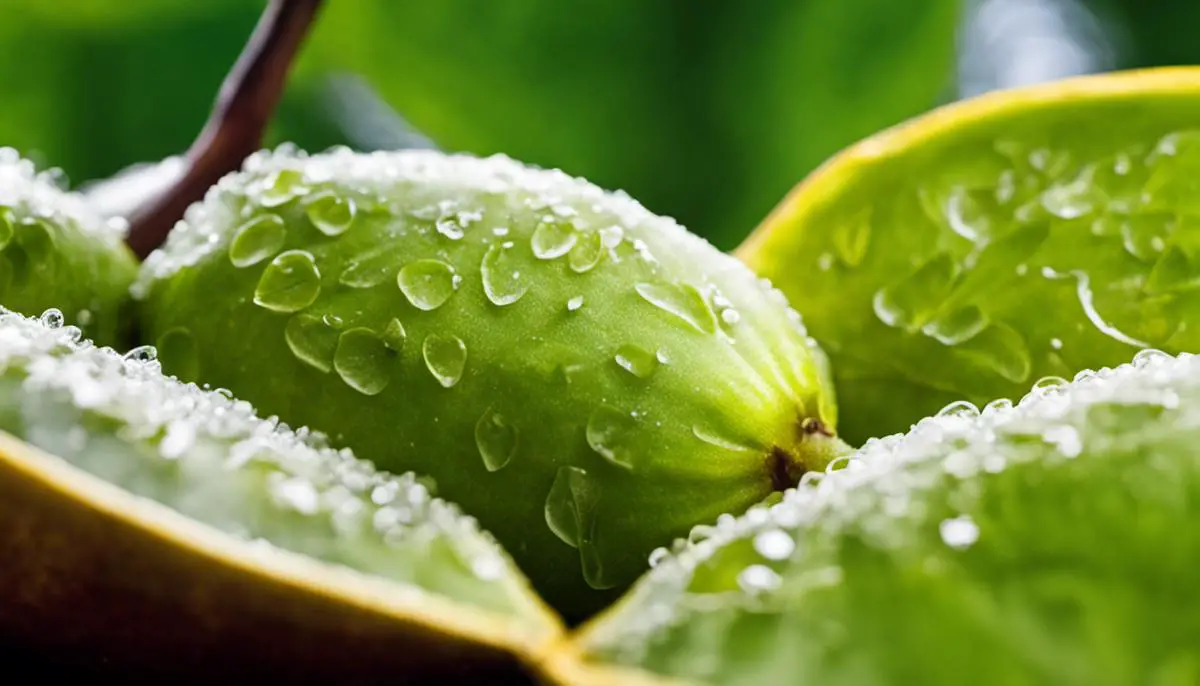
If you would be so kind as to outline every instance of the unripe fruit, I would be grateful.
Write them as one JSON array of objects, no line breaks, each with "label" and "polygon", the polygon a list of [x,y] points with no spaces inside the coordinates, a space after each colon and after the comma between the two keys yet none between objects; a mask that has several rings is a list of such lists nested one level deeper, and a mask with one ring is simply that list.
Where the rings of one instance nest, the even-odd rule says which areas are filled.
[{"label": "unripe fruit", "polygon": [[137,273],[136,260],[123,242],[125,222],[119,219],[105,220],[78,194],[62,191],[51,172],[38,173],[31,161],[22,159],[12,148],[0,148],[0,305],[24,314],[37,315],[50,308],[56,308],[62,312],[67,322],[81,327],[87,335],[102,344],[116,344],[122,339],[124,326],[118,321],[121,308],[128,300],[128,288]]},{"label": "unripe fruit", "polygon": [[593,686],[664,683],[640,673],[670,678],[672,684],[744,685],[779,684],[947,686],[953,684],[1007,685],[1117,686],[1136,683],[1195,684],[1200,677],[1200,587],[1194,582],[1200,551],[1200,452],[1200,357],[1147,350],[1117,368],[1080,373],[1073,382],[1043,380],[1018,406],[1001,399],[980,410],[962,401],[904,433],[870,441],[843,466],[786,494],[781,503],[701,528],[671,554],[663,551],[655,567],[618,605],[578,635],[576,658],[561,663],[568,683]]},{"label": "unripe fruit", "polygon": [[459,503],[499,538],[549,599],[572,617],[588,610],[640,573],[652,548],[723,512],[737,512],[796,481],[806,469],[820,469],[843,446],[832,434],[836,417],[822,354],[780,295],[734,259],[628,198],[558,172],[531,169],[502,156],[486,159],[424,151],[356,154],[343,150],[309,157],[284,151],[258,154],[193,207],[162,248],[147,259],[138,285],[147,342],[158,343],[166,371],[233,390],[264,412],[324,431],[387,470],[411,469],[435,477],[440,494]]}]

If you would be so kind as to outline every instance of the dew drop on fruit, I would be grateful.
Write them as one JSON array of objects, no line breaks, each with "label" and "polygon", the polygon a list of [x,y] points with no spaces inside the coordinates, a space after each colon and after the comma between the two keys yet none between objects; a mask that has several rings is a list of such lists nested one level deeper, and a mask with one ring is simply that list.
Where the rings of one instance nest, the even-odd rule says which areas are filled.
[{"label": "dew drop on fruit", "polygon": [[988,326],[988,321],[982,311],[974,305],[969,305],[938,316],[930,322],[922,327],[921,332],[945,345],[952,346],[965,342],[983,331]]},{"label": "dew drop on fruit", "polygon": [[516,451],[518,440],[518,430],[511,425],[506,417],[489,407],[478,420],[475,427],[475,436],[476,444],[486,469],[490,472],[495,472],[509,464]]},{"label": "dew drop on fruit", "polygon": [[283,219],[276,215],[270,214],[250,219],[235,229],[228,250],[229,258],[234,267],[245,268],[261,262],[273,256],[281,250],[286,240],[287,232]]},{"label": "dew drop on fruit", "polygon": [[643,299],[664,311],[671,314],[701,332],[711,334],[716,331],[715,316],[703,295],[694,287],[688,284],[664,283],[638,283],[635,287],[636,291]]},{"label": "dew drop on fruit", "polygon": [[486,252],[481,263],[481,279],[485,294],[489,301],[498,306],[510,305],[521,299],[529,289],[529,285],[522,279],[517,258],[511,243],[493,243]]},{"label": "dew drop on fruit", "polygon": [[659,362],[655,354],[635,345],[627,344],[619,347],[614,357],[616,364],[627,372],[640,379],[649,378],[659,366]]},{"label": "dew drop on fruit", "polygon": [[309,189],[304,185],[302,173],[297,170],[286,169],[274,172],[264,179],[264,183],[258,198],[259,203],[264,207],[275,207],[285,204],[295,198],[307,193]]},{"label": "dew drop on fruit", "polygon": [[452,387],[460,381],[464,370],[467,354],[466,343],[459,337],[452,335],[430,334],[425,339],[422,346],[422,355],[427,368],[433,376],[443,387],[448,388]]},{"label": "dew drop on fruit", "polygon": [[937,414],[938,417],[947,417],[967,419],[971,419],[979,416],[980,412],[979,408],[971,402],[964,400],[960,400],[951,403],[942,408]]},{"label": "dew drop on fruit", "polygon": [[405,328],[400,320],[396,318],[392,318],[382,333],[381,338],[384,344],[390,349],[398,352],[402,349],[407,338],[407,333]]},{"label": "dew drop on fruit", "polygon": [[725,435],[710,426],[703,424],[697,424],[692,427],[692,432],[694,436],[705,443],[718,447],[734,451],[750,451],[754,449],[740,441]]},{"label": "dew drop on fruit", "polygon": [[155,344],[159,358],[163,365],[166,372],[185,381],[193,380],[199,377],[199,353],[196,341],[191,331],[183,327],[174,327],[164,332],[158,338]]},{"label": "dew drop on fruit", "polygon": [[352,225],[357,213],[357,207],[355,201],[348,197],[344,198],[332,192],[328,192],[317,195],[308,202],[305,209],[306,216],[315,228],[323,234],[329,236],[337,236],[346,232]]},{"label": "dew drop on fruit", "polygon": [[594,516],[594,509],[599,496],[599,490],[584,469],[571,466],[558,467],[554,481],[545,501],[545,519],[548,526],[555,535],[566,544],[576,548],[580,547],[581,533],[586,532]]},{"label": "dew drop on fruit", "polygon": [[600,261],[604,253],[604,246],[599,232],[588,232],[578,236],[574,246],[570,250],[568,254],[568,263],[571,270],[577,273],[585,273],[593,269]]},{"label": "dew drop on fruit", "polygon": [[584,302],[583,296],[574,296],[567,301],[566,306],[567,310],[573,312],[579,310],[583,306]]},{"label": "dew drop on fruit", "polygon": [[1042,377],[1035,381],[1031,388],[1032,391],[1044,393],[1058,390],[1070,383],[1064,378],[1052,375]]},{"label": "dew drop on fruit", "polygon": [[262,307],[279,312],[294,312],[305,308],[315,302],[321,290],[320,275],[313,254],[302,250],[288,250],[275,257],[262,273],[254,294],[254,303]]},{"label": "dew drop on fruit", "polygon": [[1165,219],[1157,215],[1134,214],[1124,218],[1120,225],[1120,232],[1123,246],[1129,254],[1144,262],[1150,262],[1156,260],[1160,252],[1165,248],[1168,229]]},{"label": "dew drop on fruit", "polygon": [[738,575],[737,580],[738,586],[746,593],[751,596],[766,593],[778,589],[782,583],[782,579],[779,574],[769,567],[759,564],[746,566]]},{"label": "dew drop on fruit", "polygon": [[920,327],[933,315],[949,293],[956,274],[956,265],[949,253],[940,253],[914,272],[877,291],[873,299],[873,308],[877,317],[886,325],[899,328]]},{"label": "dew drop on fruit", "polygon": [[634,453],[631,444],[637,429],[638,421],[628,413],[624,413],[607,406],[602,406],[593,411],[588,420],[585,432],[587,443],[594,451],[615,465],[627,468],[633,468]]},{"label": "dew drop on fruit", "polygon": [[406,264],[397,274],[397,284],[402,292],[412,305],[422,310],[429,311],[438,308],[448,300],[457,288],[454,269],[447,263],[433,259],[423,259]]},{"label": "dew drop on fruit", "polygon": [[790,557],[795,550],[796,544],[793,538],[786,532],[780,529],[770,529],[758,533],[753,540],[753,546],[756,552],[763,558],[774,561],[781,561]]},{"label": "dew drop on fruit", "polygon": [[1087,273],[1081,270],[1075,270],[1065,273],[1059,273],[1049,267],[1043,267],[1043,277],[1050,279],[1063,279],[1074,278],[1076,282],[1076,294],[1085,315],[1095,328],[1108,337],[1123,343],[1140,348],[1150,347],[1149,344],[1126,334],[1105,320],[1096,308],[1090,284],[1090,278]]},{"label": "dew drop on fruit", "polygon": [[536,258],[543,260],[552,260],[567,254],[576,244],[578,237],[574,227],[568,222],[553,221],[549,222],[542,221],[535,229],[531,237],[531,249]]},{"label": "dew drop on fruit", "polygon": [[287,323],[284,331],[285,341],[294,356],[300,361],[324,373],[332,371],[333,357],[338,345],[339,333],[321,317],[302,313],[291,317]]},{"label": "dew drop on fruit", "polygon": [[342,332],[339,337],[333,360],[334,369],[342,380],[349,386],[360,393],[369,396],[377,395],[386,388],[391,378],[390,366],[395,354],[374,331],[363,327],[356,327]]},{"label": "dew drop on fruit", "polygon": [[339,276],[339,283],[351,288],[372,288],[388,281],[397,270],[400,259],[400,251],[396,245],[390,244],[385,244],[353,257]]},{"label": "dew drop on fruit", "polygon": [[1133,357],[1132,363],[1135,367],[1144,368],[1173,359],[1171,355],[1161,350],[1150,348],[1146,348],[1138,351]]},{"label": "dew drop on fruit", "polygon": [[943,520],[939,525],[939,534],[944,543],[949,547],[960,550],[968,548],[977,542],[980,534],[978,526],[970,516],[965,515]]},{"label": "dew drop on fruit", "polygon": [[128,361],[143,363],[149,363],[157,360],[157,350],[152,345],[142,345],[133,348],[124,354],[124,359]]},{"label": "dew drop on fruit", "polygon": [[953,348],[955,357],[965,361],[982,371],[1015,383],[1024,383],[1029,377],[1032,367],[1031,353],[1024,337],[1014,329],[1004,324],[992,323],[981,332]]},{"label": "dew drop on fruit", "polygon": [[42,324],[48,328],[55,329],[62,327],[65,321],[64,315],[59,309],[53,308],[49,308],[40,315],[39,320]]}]

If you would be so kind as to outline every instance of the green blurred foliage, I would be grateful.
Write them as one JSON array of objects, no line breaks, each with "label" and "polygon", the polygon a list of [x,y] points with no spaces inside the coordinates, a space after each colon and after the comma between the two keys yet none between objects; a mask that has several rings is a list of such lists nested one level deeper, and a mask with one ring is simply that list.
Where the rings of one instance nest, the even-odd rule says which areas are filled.
[{"label": "green blurred foliage", "polygon": [[[954,97],[955,33],[969,0],[759,0],[742,4],[706,0],[587,0],[568,4],[539,0],[488,3],[481,0],[327,0],[272,127],[267,144],[289,140],[314,151],[339,143],[361,148],[406,146],[405,120],[444,149],[486,154],[501,151],[526,162],[561,168],[610,188],[624,189],[655,211],[676,217],[723,248],[733,247],[808,171],[848,143]],[[0,64],[0,144],[13,145],[42,164],[63,167],[74,185],[185,150],[207,117],[214,95],[264,6],[263,0],[0,0],[0,44],[9,58]],[[1188,29],[1200,16],[1195,0],[1157,0],[1149,13],[1135,0],[1085,0],[1113,37],[1119,67],[1197,61],[1200,49]],[[330,101],[364,96],[330,86],[347,75],[367,84],[402,118],[375,117],[376,131],[364,131],[362,117],[348,124],[347,114],[379,103]]]}]

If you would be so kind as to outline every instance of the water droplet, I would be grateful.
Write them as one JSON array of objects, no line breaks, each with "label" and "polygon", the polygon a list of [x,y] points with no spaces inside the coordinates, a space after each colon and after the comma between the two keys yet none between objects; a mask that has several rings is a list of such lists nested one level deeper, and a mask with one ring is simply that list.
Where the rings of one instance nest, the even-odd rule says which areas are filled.
[{"label": "water droplet", "polygon": [[309,220],[315,228],[323,234],[331,237],[340,235],[346,232],[352,225],[357,213],[357,206],[354,200],[348,197],[343,198],[332,192],[316,195],[307,205],[305,211]]},{"label": "water droplet", "polygon": [[475,436],[476,444],[486,469],[490,472],[495,472],[508,465],[516,452],[518,441],[518,432],[504,416],[489,407],[478,420],[475,427]]},{"label": "water droplet", "polygon": [[367,396],[377,395],[387,387],[391,379],[390,368],[395,355],[394,351],[390,350],[375,332],[367,328],[357,327],[345,331],[340,334],[333,360],[333,366],[338,375],[348,386]]},{"label": "water droplet", "polygon": [[407,332],[401,321],[393,317],[385,328],[381,336],[385,346],[394,351],[401,351],[407,338]]},{"label": "water droplet", "polygon": [[284,335],[286,343],[296,359],[326,374],[332,370],[333,359],[338,343],[339,334],[336,329],[330,327],[323,317],[301,313],[291,317],[285,326]]},{"label": "water droplet", "polygon": [[1043,393],[1050,391],[1058,390],[1070,383],[1065,379],[1058,376],[1045,376],[1040,378],[1033,384],[1031,388],[1033,392],[1039,392]]},{"label": "water droplet", "polygon": [[934,320],[922,327],[921,332],[948,346],[956,345],[967,341],[981,332],[987,327],[988,321],[982,311],[973,304],[938,316]]},{"label": "water droplet", "polygon": [[567,222],[553,221],[555,222],[541,222],[535,229],[531,237],[531,249],[536,258],[543,260],[552,260],[567,254],[576,244],[578,237],[574,226]]},{"label": "water droplet", "polygon": [[435,229],[441,235],[451,240],[460,240],[465,234],[463,227],[460,225],[456,216],[450,216],[441,218],[435,221]]},{"label": "water droplet", "polygon": [[124,354],[124,360],[142,363],[154,362],[157,358],[157,351],[152,345],[143,345],[132,348]]},{"label": "water droplet", "polygon": [[993,373],[1008,381],[1022,383],[1027,380],[1032,368],[1031,354],[1028,345],[1023,336],[1011,327],[998,323],[994,323],[975,336],[953,348],[955,356],[971,363],[984,371]]},{"label": "water droplet", "polygon": [[198,347],[194,336],[188,329],[181,327],[175,327],[166,331],[158,337],[155,346],[166,373],[173,375],[184,381],[195,380],[199,375],[199,360]]},{"label": "water droplet", "polygon": [[1021,226],[1010,233],[989,243],[979,254],[970,270],[961,278],[949,297],[952,303],[943,303],[942,308],[980,302],[992,293],[1005,287],[1014,275],[1020,276],[1027,272],[1026,260],[1031,259],[1049,236],[1049,224],[1039,223]]},{"label": "water droplet", "polygon": [[925,324],[937,311],[949,293],[957,270],[955,263],[948,253],[940,253],[915,271],[890,285],[878,290],[873,299],[874,312],[879,319],[888,326],[915,331]]},{"label": "water droplet", "polygon": [[1063,341],[1058,338],[1051,338],[1050,343],[1051,347],[1055,350],[1061,350],[1063,346]]},{"label": "water droplet", "polygon": [[294,198],[307,193],[309,189],[303,184],[303,175],[299,170],[285,169],[271,173],[265,180],[258,199],[260,204],[265,207],[275,207],[285,204]]},{"label": "water droplet", "polygon": [[1187,256],[1178,246],[1171,246],[1158,257],[1147,278],[1145,289],[1147,293],[1156,294],[1194,289],[1200,285],[1200,281],[1194,273]]},{"label": "water droplet", "polygon": [[621,244],[624,239],[624,229],[618,225],[614,225],[600,229],[598,233],[603,248],[610,250],[617,248]]},{"label": "water droplet", "polygon": [[632,344],[627,344],[619,347],[614,357],[615,362],[624,370],[641,379],[646,379],[654,373],[660,363],[655,354]]},{"label": "water droplet", "polygon": [[490,302],[498,306],[510,305],[521,299],[529,289],[529,285],[521,278],[516,254],[509,243],[491,245],[484,256],[481,265],[481,278],[485,293]]},{"label": "water droplet", "polygon": [[765,559],[776,561],[781,561],[790,557],[796,549],[796,544],[793,538],[785,531],[778,529],[769,529],[761,532],[754,537],[753,545],[756,552]]},{"label": "water droplet", "polygon": [[999,207],[992,189],[971,189],[961,186],[956,186],[951,191],[946,201],[945,216],[948,226],[957,234],[974,243],[981,243],[989,240],[995,231],[994,218],[1004,216]]},{"label": "water droplet", "polygon": [[599,490],[585,470],[577,467],[565,466],[559,467],[545,503],[545,520],[552,532],[567,545],[578,548],[581,540],[591,527],[595,506],[599,498]]},{"label": "water droplet", "polygon": [[970,401],[960,400],[951,403],[942,408],[936,415],[940,417],[947,417],[971,419],[980,416],[980,409]]},{"label": "water droplet", "polygon": [[583,296],[574,296],[568,300],[566,306],[568,310],[573,312],[579,310],[583,306],[584,302]]},{"label": "water droplet", "polygon": [[1045,430],[1042,435],[1044,441],[1052,445],[1065,457],[1072,458],[1079,456],[1083,448],[1082,439],[1077,429],[1069,425],[1061,425]]},{"label": "water droplet", "polygon": [[422,354],[427,368],[438,382],[445,388],[453,387],[461,380],[467,356],[467,350],[465,342],[459,337],[451,335],[430,334],[425,339],[422,346]]},{"label": "water droplet", "polygon": [[39,318],[40,323],[45,326],[52,329],[57,329],[63,326],[65,319],[64,315],[59,309],[53,308],[49,308],[42,313]]},{"label": "water droplet", "polygon": [[241,225],[234,230],[228,251],[229,258],[234,267],[243,268],[251,266],[271,257],[281,250],[286,240],[287,232],[283,219],[275,215],[264,215],[251,220]]},{"label": "water droplet", "polygon": [[1149,344],[1127,335],[1105,321],[1096,309],[1094,303],[1088,275],[1080,270],[1074,270],[1065,274],[1059,273],[1048,267],[1043,267],[1043,275],[1048,279],[1064,279],[1074,277],[1076,281],[1076,288],[1077,296],[1086,316],[1096,329],[1110,338],[1129,345],[1141,348],[1149,347]]},{"label": "water droplet", "polygon": [[1161,251],[1165,248],[1168,231],[1167,220],[1157,215],[1132,215],[1124,218],[1120,225],[1120,230],[1123,246],[1128,253],[1142,261],[1149,262],[1157,259]]},{"label": "water droplet", "polygon": [[1168,361],[1174,358],[1164,351],[1152,348],[1146,348],[1136,352],[1131,362],[1135,367],[1144,368]]},{"label": "water droplet", "polygon": [[339,276],[339,283],[351,288],[372,288],[388,281],[397,270],[398,265],[402,258],[403,251],[396,245],[388,243],[377,247],[371,250],[353,257]]},{"label": "water droplet", "polygon": [[953,549],[967,549],[976,543],[980,534],[979,528],[969,515],[961,515],[957,517],[943,520],[939,525],[939,534],[944,543]]},{"label": "water droplet", "polygon": [[635,452],[632,443],[636,436],[637,420],[628,413],[624,413],[607,406],[601,406],[592,413],[588,420],[585,431],[587,443],[592,449],[610,462],[621,467],[630,468],[634,466]]},{"label": "water droplet", "polygon": [[834,231],[833,242],[838,258],[848,267],[856,267],[860,265],[867,251],[871,233],[870,217],[869,210],[861,212],[849,221],[838,225]]},{"label": "water droplet", "polygon": [[688,284],[672,283],[638,283],[635,287],[638,294],[644,299],[660,309],[677,317],[701,332],[711,334],[716,332],[715,317],[706,300],[698,289]]},{"label": "water droplet", "polygon": [[725,449],[735,451],[749,451],[755,448],[724,435],[709,425],[697,424],[692,427],[693,435],[700,440],[711,445]]},{"label": "water droplet", "polygon": [[1044,191],[1040,199],[1043,207],[1052,214],[1062,219],[1069,220],[1082,217],[1094,211],[1098,200],[1096,188],[1092,178],[1095,167],[1088,167],[1075,179],[1068,183],[1054,185]]},{"label": "water droplet", "polygon": [[1009,410],[1013,408],[1013,404],[1012,400],[1005,398],[1000,398],[991,401],[984,406],[982,414],[992,414]]},{"label": "water droplet", "polygon": [[770,592],[779,588],[782,584],[782,579],[779,574],[769,567],[758,564],[748,566],[739,573],[737,577],[738,586],[746,593],[750,595],[756,595]]},{"label": "water droplet", "polygon": [[568,255],[568,263],[571,270],[577,273],[584,273],[589,271],[597,265],[604,253],[604,247],[601,236],[598,232],[588,232],[578,236],[575,245],[571,249]]},{"label": "water droplet", "polygon": [[456,290],[455,273],[450,265],[442,261],[431,259],[422,259],[407,264],[398,272],[397,281],[399,288],[412,305],[424,311],[434,310],[446,302]]},{"label": "water droplet", "polygon": [[288,250],[276,256],[262,273],[254,294],[254,303],[264,308],[279,312],[295,312],[311,305],[321,292],[320,275],[313,254],[302,250]]}]

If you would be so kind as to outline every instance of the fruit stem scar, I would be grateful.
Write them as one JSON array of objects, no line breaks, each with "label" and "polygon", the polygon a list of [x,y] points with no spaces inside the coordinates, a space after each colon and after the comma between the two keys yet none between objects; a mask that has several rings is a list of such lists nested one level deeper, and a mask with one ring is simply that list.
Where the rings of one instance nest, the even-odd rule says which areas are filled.
[{"label": "fruit stem scar", "polygon": [[805,418],[798,427],[799,440],[797,449],[794,453],[778,446],[771,447],[768,457],[768,465],[773,491],[785,491],[797,485],[804,474],[810,471],[824,471],[829,464],[838,458],[852,454],[854,449],[836,436],[824,422],[815,418]]},{"label": "fruit stem scar", "polygon": [[168,232],[183,215],[188,206],[202,197],[222,176],[237,169],[247,156],[261,148],[263,132],[279,100],[296,53],[305,38],[323,0],[271,0],[240,55],[223,82],[210,117],[186,154],[186,170],[176,182],[132,213],[127,242],[138,258],[144,258],[164,241]]}]

